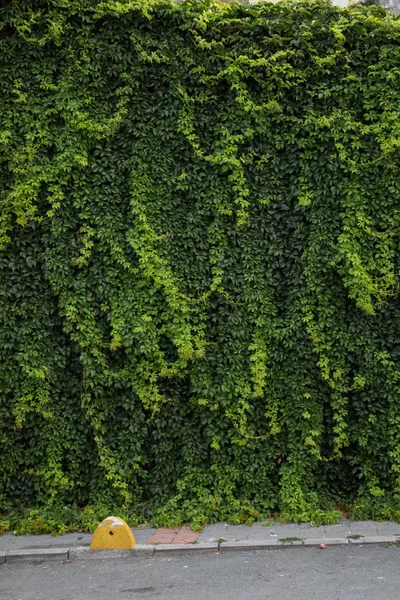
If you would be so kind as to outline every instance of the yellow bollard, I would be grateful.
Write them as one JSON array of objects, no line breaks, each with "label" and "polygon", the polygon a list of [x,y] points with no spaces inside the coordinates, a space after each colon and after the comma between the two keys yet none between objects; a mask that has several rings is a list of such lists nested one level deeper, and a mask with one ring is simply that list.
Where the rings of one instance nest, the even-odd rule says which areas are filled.
[{"label": "yellow bollard", "polygon": [[131,530],[125,521],[118,517],[110,516],[103,520],[96,529],[93,535],[90,547],[91,550],[126,549],[132,550],[134,547],[136,542]]}]

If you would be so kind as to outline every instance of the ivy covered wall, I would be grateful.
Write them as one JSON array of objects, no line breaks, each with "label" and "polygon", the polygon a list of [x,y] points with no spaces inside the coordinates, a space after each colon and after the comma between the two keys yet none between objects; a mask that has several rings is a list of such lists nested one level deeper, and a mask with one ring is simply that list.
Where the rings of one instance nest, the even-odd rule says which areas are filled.
[{"label": "ivy covered wall", "polygon": [[126,506],[166,523],[176,520],[249,519],[278,510],[287,518],[310,519],[339,501],[380,502],[397,510],[400,490],[400,309],[399,304],[400,176],[400,22],[378,7],[341,9],[323,1],[250,5],[160,1],[27,0],[4,3],[0,11],[0,169],[1,221],[0,283],[0,508],[16,502],[28,506],[91,505]]}]

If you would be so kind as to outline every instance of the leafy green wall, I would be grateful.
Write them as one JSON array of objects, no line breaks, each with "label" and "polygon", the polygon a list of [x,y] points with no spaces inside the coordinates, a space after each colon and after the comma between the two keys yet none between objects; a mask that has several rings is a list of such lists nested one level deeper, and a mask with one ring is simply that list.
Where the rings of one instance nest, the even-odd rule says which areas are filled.
[{"label": "leafy green wall", "polygon": [[0,166],[1,223],[0,284],[0,508],[15,502],[30,506],[91,505],[131,507],[168,524],[174,520],[250,519],[279,509],[288,518],[308,519],[338,501],[380,499],[392,507],[400,503],[400,320],[399,293],[400,187],[400,22],[378,7],[341,9],[322,1],[257,5],[83,0],[27,0],[7,3],[0,9]]}]

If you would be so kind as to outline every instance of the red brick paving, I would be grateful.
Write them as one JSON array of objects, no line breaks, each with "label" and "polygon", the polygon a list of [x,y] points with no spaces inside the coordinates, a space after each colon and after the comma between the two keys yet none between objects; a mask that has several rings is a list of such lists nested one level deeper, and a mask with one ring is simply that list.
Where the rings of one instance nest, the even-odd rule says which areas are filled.
[{"label": "red brick paving", "polygon": [[180,528],[171,529],[167,528],[159,528],[146,543],[151,544],[159,544],[161,543],[166,544],[170,544],[176,536]]},{"label": "red brick paving", "polygon": [[199,535],[199,532],[195,532],[190,529],[190,526],[184,525],[179,531],[174,539],[172,543],[179,544],[192,543],[196,542]]},{"label": "red brick paving", "polygon": [[184,526],[180,528],[169,529],[171,528],[159,528],[146,543],[151,544],[177,544],[194,543],[197,539],[200,533],[191,531],[189,524]]}]

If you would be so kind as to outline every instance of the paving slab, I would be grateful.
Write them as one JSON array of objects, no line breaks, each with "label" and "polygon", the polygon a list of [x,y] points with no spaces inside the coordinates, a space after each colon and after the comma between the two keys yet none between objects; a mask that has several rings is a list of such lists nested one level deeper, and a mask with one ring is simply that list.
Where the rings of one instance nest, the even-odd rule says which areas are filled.
[{"label": "paving slab", "polygon": [[246,539],[251,534],[252,526],[240,525],[216,524],[218,525],[206,526],[205,530],[201,533],[198,539],[199,542],[207,541],[212,542],[223,539],[226,541],[237,541]]},{"label": "paving slab", "polygon": [[376,524],[376,528],[379,536],[380,535],[399,535],[400,537],[400,524],[398,523],[386,522],[379,522],[377,523]]},{"label": "paving slab", "polygon": [[35,549],[46,548],[78,546],[90,545],[92,534],[80,533],[72,533],[63,535],[53,536],[49,534],[43,535],[27,535],[17,536],[12,533],[8,532],[1,536],[0,537],[0,550]]},{"label": "paving slab", "polygon": [[299,537],[301,538],[314,539],[318,539],[328,537],[345,537],[344,535],[339,533],[332,535],[326,535],[325,528],[323,527],[311,527],[307,529],[300,528],[299,533]]},{"label": "paving slab", "polygon": [[285,523],[283,524],[277,524],[274,529],[276,534],[277,533],[284,533],[289,535],[293,533],[298,533],[301,531],[306,531],[312,527],[307,527],[305,528],[300,525],[296,523]]},{"label": "paving slab", "polygon": [[225,535],[221,536],[227,541],[235,541],[246,540],[251,533],[252,529],[251,526],[245,525],[228,525],[225,532]]},{"label": "paving slab", "polygon": [[351,534],[372,535],[378,535],[377,522],[371,521],[359,521],[361,522],[354,521],[350,521],[350,528]]},{"label": "paving slab", "polygon": [[301,528],[305,528],[307,529],[311,526],[307,524],[289,523],[283,523],[277,522],[273,528],[281,530],[289,530],[287,531],[293,530],[297,530]]},{"label": "paving slab", "polygon": [[277,539],[281,537],[280,531],[276,532],[276,530],[272,530],[268,527],[269,528],[264,528],[263,530],[251,531],[247,537],[247,540],[269,540],[273,541],[279,540]]},{"label": "paving slab", "polygon": [[264,523],[255,523],[249,528],[250,530],[246,540],[267,540],[276,541],[281,535],[281,525],[275,523],[271,525],[267,525]]},{"label": "paving slab", "polygon": [[132,532],[134,536],[135,540],[137,544],[146,544],[151,537],[157,530],[156,528],[149,528],[145,529],[132,529]]},{"label": "paving slab", "polygon": [[[288,525],[284,525],[279,528],[280,529],[276,528],[275,533],[277,535],[277,539],[296,538],[304,539],[304,538],[308,537],[308,532],[303,529],[300,529],[298,526],[294,527],[289,527]],[[322,531],[319,537],[323,537],[323,533]]]},{"label": "paving slab", "polygon": [[219,524],[207,525],[200,534],[198,540],[199,543],[215,542],[219,539],[225,539],[227,530],[229,526],[227,523],[217,523]]},{"label": "paving slab", "polygon": [[6,559],[6,551],[0,551],[0,563],[5,563]]},{"label": "paving slab", "polygon": [[264,531],[268,531],[268,530],[273,528],[273,522],[271,522],[271,525],[267,524],[267,520],[263,522],[255,522],[250,526],[247,527],[249,528],[251,532]]},{"label": "paving slab", "polygon": [[339,537],[346,537],[352,534],[349,521],[348,523],[344,523],[329,525],[324,526],[324,536],[328,538]]}]

